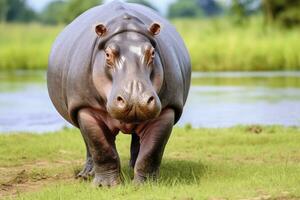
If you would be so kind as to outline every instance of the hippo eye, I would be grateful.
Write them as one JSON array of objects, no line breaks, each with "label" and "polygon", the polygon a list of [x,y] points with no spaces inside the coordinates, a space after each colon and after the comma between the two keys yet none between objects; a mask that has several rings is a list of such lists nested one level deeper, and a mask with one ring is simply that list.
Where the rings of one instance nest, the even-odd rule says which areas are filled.
[{"label": "hippo eye", "polygon": [[112,58],[112,54],[111,56],[112,53],[108,51],[106,51],[105,54],[106,59],[109,60]]},{"label": "hippo eye", "polygon": [[110,54],[106,52],[106,58],[109,59],[110,58]]},{"label": "hippo eye", "polygon": [[118,46],[115,44],[111,44],[110,46],[105,49],[105,53],[106,61],[108,65],[109,66],[111,67],[112,66],[119,55],[119,46]]},{"label": "hippo eye", "polygon": [[151,51],[151,57],[154,58],[155,54],[155,50],[153,48]]},{"label": "hippo eye", "polygon": [[145,52],[145,62],[148,64],[146,65],[151,65],[153,62],[155,55],[155,50],[152,46],[151,48],[148,48]]},{"label": "hippo eye", "polygon": [[111,49],[109,48],[107,48],[105,52],[105,55],[107,66],[112,67],[114,62],[114,55]]}]

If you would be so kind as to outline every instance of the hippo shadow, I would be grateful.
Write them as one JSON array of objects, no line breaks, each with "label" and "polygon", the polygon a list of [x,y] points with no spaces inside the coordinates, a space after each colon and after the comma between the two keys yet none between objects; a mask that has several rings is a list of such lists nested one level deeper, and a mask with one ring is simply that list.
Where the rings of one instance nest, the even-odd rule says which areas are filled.
[{"label": "hippo shadow", "polygon": [[[200,161],[176,160],[172,159],[164,159],[161,165],[158,182],[160,182],[166,184],[172,184],[176,183],[187,184],[197,184],[199,183],[202,176],[206,174],[208,170],[208,166],[205,165]],[[125,182],[130,183],[133,178],[133,170],[127,166],[123,166],[122,169],[122,175],[125,180]]]},{"label": "hippo shadow", "polygon": [[160,170],[160,178],[159,178],[162,182],[166,182],[173,183],[177,181],[180,183],[190,184],[199,183],[201,178],[207,171],[208,167],[204,165],[201,161],[176,160],[165,159],[167,160],[163,160]]}]

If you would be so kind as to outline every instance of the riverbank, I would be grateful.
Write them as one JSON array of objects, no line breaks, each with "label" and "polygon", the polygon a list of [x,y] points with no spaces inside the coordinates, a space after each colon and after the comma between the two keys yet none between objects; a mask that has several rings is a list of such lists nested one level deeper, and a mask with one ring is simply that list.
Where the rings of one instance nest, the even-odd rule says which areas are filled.
[{"label": "riverbank", "polygon": [[[214,19],[210,20],[188,19],[184,19],[174,20],[173,22],[177,29],[182,35],[190,52],[192,63],[193,71],[246,71],[279,70],[300,70],[300,40],[299,35],[300,29],[283,30],[273,27],[266,28],[259,16],[250,20],[248,24],[238,26],[233,24],[227,19]],[[0,24],[0,70],[7,69],[43,69],[47,68],[48,56],[51,46],[56,36],[63,28],[63,26],[48,26],[36,24]]]},{"label": "riverbank", "polygon": [[161,177],[157,183],[148,183],[139,187],[133,186],[130,181],[132,174],[127,165],[129,157],[129,135],[120,134],[117,138],[117,145],[120,155],[125,182],[122,186],[113,189],[101,188],[97,189],[92,188],[89,181],[83,183],[73,177],[80,169],[84,160],[84,145],[78,130],[72,129],[67,129],[54,133],[41,134],[43,135],[18,133],[0,136],[0,198],[27,199],[142,199],[180,199],[300,199],[300,167],[300,151],[299,147],[300,133],[300,128],[292,127],[268,126],[237,126],[232,128],[210,129],[193,129],[187,126],[183,128],[175,128],[168,143],[161,169]]}]

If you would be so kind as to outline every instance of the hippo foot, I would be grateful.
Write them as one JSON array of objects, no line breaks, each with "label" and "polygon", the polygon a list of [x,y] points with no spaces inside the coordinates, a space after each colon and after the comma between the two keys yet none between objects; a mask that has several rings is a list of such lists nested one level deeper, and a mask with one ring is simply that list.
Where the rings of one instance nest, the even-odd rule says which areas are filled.
[{"label": "hippo foot", "polygon": [[119,185],[121,183],[121,179],[119,174],[120,173],[116,171],[113,171],[109,172],[104,173],[106,174],[99,173],[95,173],[95,176],[93,182],[93,186],[97,187],[101,186],[106,187],[113,187]]},{"label": "hippo foot", "polygon": [[91,177],[95,175],[95,171],[93,162],[92,158],[87,158],[84,168],[76,175],[76,178],[80,178],[86,180],[90,177]]}]

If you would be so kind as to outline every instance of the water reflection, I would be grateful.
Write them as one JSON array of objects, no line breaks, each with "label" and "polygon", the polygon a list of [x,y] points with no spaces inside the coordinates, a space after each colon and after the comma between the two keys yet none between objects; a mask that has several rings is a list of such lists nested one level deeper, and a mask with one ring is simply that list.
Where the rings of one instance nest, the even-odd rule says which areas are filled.
[{"label": "water reflection", "polygon": [[[244,73],[194,73],[191,90],[183,115],[178,125],[182,125],[189,123],[196,127],[222,127],[231,126],[239,124],[258,124],[300,125],[300,72],[256,72]],[[45,72],[30,72],[19,71],[11,73],[0,73],[0,132],[21,131],[32,131],[39,132],[57,130],[64,126],[69,125],[57,114],[48,97],[45,81]]]}]

